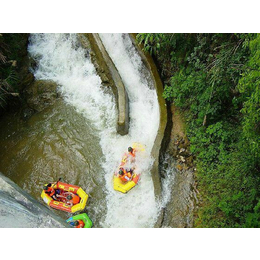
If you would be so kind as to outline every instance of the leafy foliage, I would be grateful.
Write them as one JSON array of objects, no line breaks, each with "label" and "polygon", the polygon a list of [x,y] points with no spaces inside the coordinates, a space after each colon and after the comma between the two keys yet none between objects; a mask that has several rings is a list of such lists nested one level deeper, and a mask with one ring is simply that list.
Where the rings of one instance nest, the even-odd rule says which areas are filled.
[{"label": "leafy foliage", "polygon": [[260,227],[260,142],[260,105],[259,101],[260,91],[260,35],[254,34],[139,34],[137,38],[140,43],[144,44],[144,50],[149,51],[155,58],[158,64],[165,83],[164,98],[173,102],[185,112],[188,126],[187,130],[191,145],[190,149],[195,155],[198,172],[197,176],[202,197],[203,203],[198,213],[196,225],[200,227]]},{"label": "leafy foliage", "polygon": [[15,66],[16,66],[17,61],[21,60],[20,54],[22,46],[21,45],[21,38],[23,38],[21,34],[0,34],[0,107],[4,107],[7,101],[8,97],[17,95],[17,93],[13,93],[16,88],[18,78]]}]

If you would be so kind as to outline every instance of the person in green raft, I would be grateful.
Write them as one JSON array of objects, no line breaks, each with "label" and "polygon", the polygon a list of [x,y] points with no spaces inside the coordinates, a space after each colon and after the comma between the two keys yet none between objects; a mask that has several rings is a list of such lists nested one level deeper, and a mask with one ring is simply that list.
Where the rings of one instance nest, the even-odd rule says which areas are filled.
[{"label": "person in green raft", "polygon": [[66,220],[66,222],[70,224],[72,226],[76,228],[91,228],[92,226],[93,225],[91,220],[86,213],[84,213],[77,215],[73,216]]},{"label": "person in green raft", "polygon": [[75,220],[77,221],[73,222],[73,226],[76,228],[84,228],[85,224],[82,220]]}]

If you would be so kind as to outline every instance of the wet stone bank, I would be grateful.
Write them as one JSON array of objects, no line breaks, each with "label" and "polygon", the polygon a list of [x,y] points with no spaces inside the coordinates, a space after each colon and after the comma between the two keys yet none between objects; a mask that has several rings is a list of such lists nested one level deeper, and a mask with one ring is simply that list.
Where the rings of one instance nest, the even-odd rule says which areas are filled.
[{"label": "wet stone bank", "polygon": [[160,166],[162,182],[166,178],[172,178],[172,185],[166,188],[171,189],[170,198],[165,206],[163,216],[162,227],[185,228],[192,228],[194,225],[194,211],[196,210],[198,199],[197,200],[198,191],[196,188],[196,184],[195,179],[196,169],[193,163],[193,157],[189,150],[189,142],[186,136],[184,123],[183,121],[184,117],[174,105],[171,105],[170,109],[172,117],[172,127],[170,133],[170,141],[165,153],[161,160],[161,168]]}]

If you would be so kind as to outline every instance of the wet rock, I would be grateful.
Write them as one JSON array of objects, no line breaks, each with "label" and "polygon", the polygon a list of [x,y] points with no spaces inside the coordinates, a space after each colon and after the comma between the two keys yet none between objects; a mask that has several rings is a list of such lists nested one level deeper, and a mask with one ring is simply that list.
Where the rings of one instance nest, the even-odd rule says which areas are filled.
[{"label": "wet rock", "polygon": [[[34,81],[34,76],[33,74],[29,72],[27,74],[25,71],[25,73],[22,80],[21,79],[20,88],[23,89],[24,89],[31,85]],[[26,68],[25,69],[26,71]]]},{"label": "wet rock", "polygon": [[183,139],[178,146],[180,149],[187,149],[187,145],[184,141]]},{"label": "wet rock", "polygon": [[177,157],[178,153],[178,151],[176,150],[172,150],[171,154],[172,154],[173,157]]},{"label": "wet rock", "polygon": [[185,162],[186,161],[184,157],[182,156],[180,156],[180,160],[181,162]]},{"label": "wet rock", "polygon": [[189,168],[187,165],[184,165],[183,170],[187,171]]},{"label": "wet rock", "polygon": [[181,154],[182,152],[182,154],[187,150],[185,148],[181,148],[179,152]]},{"label": "wet rock", "polygon": [[175,168],[176,166],[176,165],[175,161],[171,163],[170,166],[171,168]]},{"label": "wet rock", "polygon": [[177,168],[180,172],[181,171],[183,170],[183,166],[179,164],[178,163]]},{"label": "wet rock", "polygon": [[27,120],[35,113],[34,109],[30,108],[31,107],[27,107],[23,109],[22,112],[22,118],[23,120]]},{"label": "wet rock", "polygon": [[42,80],[40,80],[33,82],[30,86],[25,89],[24,94],[26,98],[27,103],[29,107],[37,111],[41,111],[45,108],[54,103],[58,97],[57,89],[57,85],[55,82]]},{"label": "wet rock", "polygon": [[190,156],[186,158],[186,161],[187,165],[191,167],[193,164],[193,156]]},{"label": "wet rock", "polygon": [[166,177],[165,173],[160,172],[160,177],[163,179],[167,178]]}]

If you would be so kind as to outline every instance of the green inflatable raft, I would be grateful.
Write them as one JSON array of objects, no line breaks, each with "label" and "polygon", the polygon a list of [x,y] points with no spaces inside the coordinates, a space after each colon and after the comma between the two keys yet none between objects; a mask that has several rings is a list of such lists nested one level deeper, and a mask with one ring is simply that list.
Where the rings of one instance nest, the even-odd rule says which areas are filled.
[{"label": "green inflatable raft", "polygon": [[92,226],[93,225],[91,220],[86,213],[84,213],[77,215],[73,216],[66,220],[66,222],[73,226],[73,223],[77,220],[81,220],[83,221],[85,225],[84,224],[84,228],[91,228]]}]

